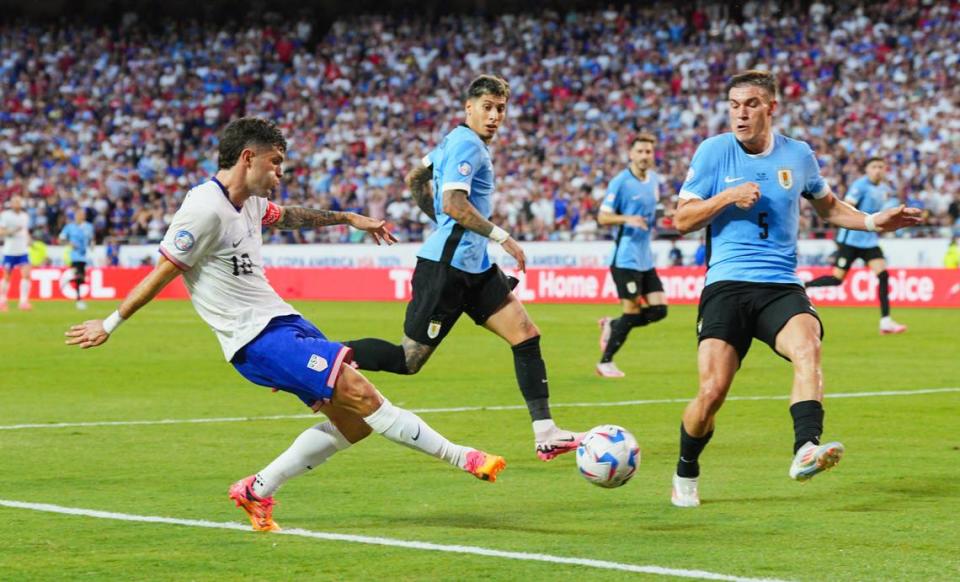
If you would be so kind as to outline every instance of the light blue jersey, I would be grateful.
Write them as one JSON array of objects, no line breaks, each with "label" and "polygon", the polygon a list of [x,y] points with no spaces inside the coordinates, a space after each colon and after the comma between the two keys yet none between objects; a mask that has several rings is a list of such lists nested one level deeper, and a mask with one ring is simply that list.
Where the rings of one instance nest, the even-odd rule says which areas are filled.
[{"label": "light blue jersey", "polygon": [[60,240],[69,242],[72,247],[71,256],[71,262],[89,262],[87,256],[89,247],[92,243],[94,239],[94,230],[92,225],[88,222],[84,222],[78,226],[74,221],[64,226],[59,236]]},{"label": "light blue jersey", "polygon": [[[865,213],[870,214],[883,210],[892,191],[886,183],[874,184],[865,176],[853,182],[844,199],[848,203]],[[837,243],[859,248],[870,248],[877,247],[879,242],[879,236],[877,232],[858,231],[840,228],[837,234]]]},{"label": "light blue jersey", "polygon": [[656,208],[659,198],[660,177],[654,172],[648,171],[644,182],[636,177],[628,167],[621,172],[609,183],[606,194],[600,210],[617,214],[642,216],[646,221],[649,228],[645,230],[638,227],[625,224],[619,225],[611,266],[623,269],[646,271],[655,268],[650,242],[656,217]]},{"label": "light blue jersey", "polygon": [[488,239],[482,235],[469,231],[443,212],[443,192],[451,190],[465,190],[468,194],[468,200],[484,218],[489,218],[492,211],[492,199],[495,178],[490,154],[485,144],[475,132],[465,125],[460,125],[449,133],[440,144],[423,159],[424,166],[433,165],[434,206],[438,227],[426,240],[418,253],[419,257],[448,264],[467,273],[480,273],[491,267],[487,251]]},{"label": "light blue jersey", "polygon": [[800,197],[822,198],[830,192],[822,178],[816,158],[808,144],[775,133],[769,150],[759,154],[748,154],[731,132],[706,139],[696,150],[680,194],[681,199],[708,199],[729,188],[748,182],[758,183],[761,197],[751,209],[743,210],[734,205],[729,205],[715,217],[707,228],[707,285],[720,281],[734,281],[801,284],[796,272]]}]

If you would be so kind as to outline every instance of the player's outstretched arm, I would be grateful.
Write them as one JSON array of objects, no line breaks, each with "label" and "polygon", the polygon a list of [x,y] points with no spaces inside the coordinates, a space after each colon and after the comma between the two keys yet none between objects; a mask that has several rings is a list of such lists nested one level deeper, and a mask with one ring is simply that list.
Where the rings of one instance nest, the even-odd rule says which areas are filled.
[{"label": "player's outstretched arm", "polygon": [[516,241],[511,238],[508,232],[484,218],[469,201],[465,190],[448,190],[443,192],[443,212],[449,216],[466,229],[491,239],[500,244],[505,251],[516,260],[520,271],[525,272],[525,253]]},{"label": "player's outstretched arm", "polygon": [[811,201],[819,216],[836,226],[856,230],[887,232],[910,226],[921,224],[923,220],[923,210],[902,205],[872,214],[863,213],[848,203],[839,199],[831,193],[826,196]]},{"label": "player's outstretched arm", "polygon": [[121,303],[120,307],[105,320],[89,320],[73,326],[65,333],[67,345],[78,345],[84,349],[98,346],[106,342],[110,335],[118,326],[151,300],[181,273],[180,269],[162,255],[157,265],[131,292]]},{"label": "player's outstretched arm", "polygon": [[378,220],[351,212],[342,212],[312,209],[296,206],[282,206],[280,219],[273,226],[282,230],[292,230],[302,228],[311,228],[324,227],[333,225],[346,224],[354,228],[368,232],[378,245],[383,241],[390,245],[398,241],[387,227],[385,220]]},{"label": "player's outstretched arm", "polygon": [[410,171],[405,178],[405,182],[411,192],[411,194],[417,205],[430,219],[436,222],[436,217],[434,208],[433,193],[430,185],[433,172],[433,165],[425,167],[421,166]]},{"label": "player's outstretched arm", "polygon": [[721,212],[730,205],[734,205],[743,210],[749,210],[759,199],[761,194],[758,185],[752,182],[748,182],[725,190],[707,199],[691,198],[681,198],[674,216],[674,225],[681,234],[685,234],[699,230],[706,226]]},{"label": "player's outstretched arm", "polygon": [[645,218],[639,215],[634,215],[618,214],[614,212],[610,212],[601,210],[598,214],[597,221],[599,225],[606,226],[619,225],[624,224],[637,227],[643,230],[648,230],[649,226]]}]

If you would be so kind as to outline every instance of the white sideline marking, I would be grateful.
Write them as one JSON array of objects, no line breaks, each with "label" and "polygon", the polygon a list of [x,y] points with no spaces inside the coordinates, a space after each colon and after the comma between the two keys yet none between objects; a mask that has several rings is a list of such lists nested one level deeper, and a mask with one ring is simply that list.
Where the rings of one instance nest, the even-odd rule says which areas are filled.
[{"label": "white sideline marking", "polygon": [[[23,429],[151,425],[219,423],[265,420],[278,420],[312,418],[322,417],[322,415],[306,414],[288,415],[179,419],[71,422],[0,425],[0,430],[14,430]],[[960,387],[926,389],[838,393],[826,394],[826,399],[903,396],[960,392]],[[656,404],[688,403],[692,396],[683,398],[636,400],[605,402],[552,403],[550,408],[583,407],[609,407]],[[495,405],[493,406],[477,406],[409,409],[413,412],[419,414],[430,413],[487,411],[526,410],[526,405]],[[725,401],[746,401],[789,400],[789,395],[767,395],[763,396],[729,396]]]},{"label": "white sideline marking", "polygon": [[[687,578],[727,581],[760,582],[781,582],[774,579],[747,578],[698,570],[676,569],[650,565],[639,565],[590,559],[498,550],[474,546],[452,545],[349,534],[342,534],[301,529],[287,529],[269,535],[286,535],[336,541],[460,554],[466,554],[529,561],[575,565],[593,568]],[[32,503],[0,499],[0,506],[44,512],[135,522],[152,523],[232,530],[250,532],[250,526],[240,523],[148,516],[66,507],[48,504]]]}]

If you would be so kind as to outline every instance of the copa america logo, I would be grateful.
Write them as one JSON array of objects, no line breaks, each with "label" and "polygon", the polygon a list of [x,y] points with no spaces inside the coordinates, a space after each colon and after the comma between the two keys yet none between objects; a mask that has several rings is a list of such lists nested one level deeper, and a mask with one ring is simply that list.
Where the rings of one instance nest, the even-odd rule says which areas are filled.
[{"label": "copa america logo", "polygon": [[190,250],[195,245],[195,238],[189,231],[181,230],[174,235],[174,246],[180,251],[185,252]]}]

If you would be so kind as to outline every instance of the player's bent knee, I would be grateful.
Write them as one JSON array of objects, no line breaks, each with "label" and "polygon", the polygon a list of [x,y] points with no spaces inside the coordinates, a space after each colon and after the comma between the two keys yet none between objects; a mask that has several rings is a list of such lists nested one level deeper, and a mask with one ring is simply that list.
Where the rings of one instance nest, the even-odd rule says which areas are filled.
[{"label": "player's bent knee", "polygon": [[645,308],[643,312],[648,323],[653,323],[665,319],[668,311],[667,305],[653,305]]},{"label": "player's bent knee", "polygon": [[334,392],[333,401],[337,406],[363,416],[368,416],[378,409],[382,402],[382,397],[371,382],[362,375],[352,370],[346,371],[338,378]]}]

